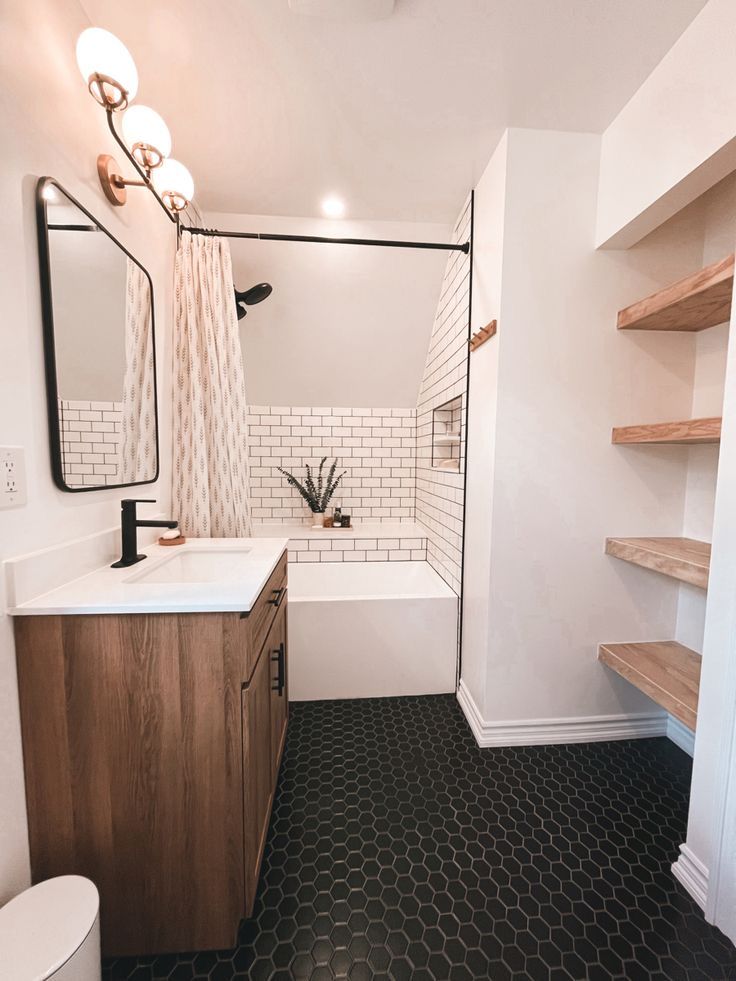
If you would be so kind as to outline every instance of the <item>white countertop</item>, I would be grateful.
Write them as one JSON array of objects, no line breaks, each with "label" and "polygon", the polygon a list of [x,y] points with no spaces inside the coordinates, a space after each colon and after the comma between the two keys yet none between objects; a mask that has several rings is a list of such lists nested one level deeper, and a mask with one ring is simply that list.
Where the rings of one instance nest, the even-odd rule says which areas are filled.
[{"label": "white countertop", "polygon": [[[109,614],[191,612],[249,612],[274,569],[288,542],[285,537],[275,538],[228,539],[192,539],[182,546],[162,546],[155,544],[143,546],[147,559],[125,569],[114,569],[107,565],[8,609],[10,615]],[[211,570],[204,581],[168,582],[146,581],[145,576],[163,568],[167,562],[185,553],[222,552],[222,579]],[[216,556],[209,567],[218,567]]]}]

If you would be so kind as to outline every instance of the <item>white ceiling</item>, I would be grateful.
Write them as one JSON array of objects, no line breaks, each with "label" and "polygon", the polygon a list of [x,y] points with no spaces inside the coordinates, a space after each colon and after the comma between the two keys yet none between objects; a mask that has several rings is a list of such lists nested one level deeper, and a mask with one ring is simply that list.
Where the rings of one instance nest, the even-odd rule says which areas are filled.
[{"label": "white ceiling", "polygon": [[360,23],[324,20],[291,12],[287,0],[113,0],[81,0],[92,23],[118,33],[134,55],[141,78],[138,101],[156,107],[168,121],[174,137],[174,154],[193,171],[201,209],[259,214],[314,216],[326,192],[342,194],[351,217],[444,222],[453,220],[468,189],[479,176],[506,125],[602,132],[703,6],[706,0],[398,0],[391,18]]}]

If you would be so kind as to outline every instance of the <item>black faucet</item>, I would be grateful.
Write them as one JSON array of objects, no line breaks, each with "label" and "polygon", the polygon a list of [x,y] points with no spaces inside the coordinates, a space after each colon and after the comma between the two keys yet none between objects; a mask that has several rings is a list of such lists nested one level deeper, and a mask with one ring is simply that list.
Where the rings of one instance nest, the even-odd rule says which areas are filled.
[{"label": "black faucet", "polygon": [[155,503],[155,499],[123,499],[121,503],[121,524],[122,554],[120,560],[112,564],[111,568],[123,568],[133,565],[146,558],[146,554],[137,554],[137,528],[142,527],[157,527],[173,529],[178,527],[178,522],[173,520],[142,520],[137,518],[136,509],[137,503]]}]

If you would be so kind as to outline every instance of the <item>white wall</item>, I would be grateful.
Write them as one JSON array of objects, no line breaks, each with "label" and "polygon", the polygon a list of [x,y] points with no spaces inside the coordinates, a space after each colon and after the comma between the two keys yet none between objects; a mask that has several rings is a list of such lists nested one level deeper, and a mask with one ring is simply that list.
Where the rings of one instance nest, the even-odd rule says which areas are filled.
[{"label": "white wall", "polygon": [[731,0],[710,0],[604,133],[602,148],[596,242],[614,248],[624,248],[634,244],[736,168],[736,93],[733,52],[736,48],[736,4]]},{"label": "white wall", "polygon": [[713,527],[713,547],[710,570],[693,774],[686,846],[675,868],[679,878],[691,889],[694,880],[704,894],[706,913],[732,940],[736,940],[736,890],[734,886],[734,860],[736,836],[736,797],[733,778],[736,714],[734,696],[736,689],[736,659],[733,654],[736,634],[736,522],[734,506],[736,491],[736,406],[734,402],[736,371],[736,321],[732,312],[727,358],[727,368],[718,479]]},{"label": "white wall", "polygon": [[[468,403],[467,457],[469,461],[465,516],[467,526],[464,565],[462,659],[461,671],[464,682],[477,700],[484,701],[489,652],[489,600],[492,546],[491,523],[493,506],[499,350],[504,341],[502,331],[471,354]],[[501,303],[507,155],[507,135],[504,135],[476,187],[474,197],[473,294],[471,331],[474,332],[500,316]]]},{"label": "white wall", "polygon": [[[103,491],[80,495],[64,494],[53,487],[48,452],[34,197],[36,181],[40,175],[53,175],[129,248],[151,272],[154,282],[160,367],[169,365],[169,319],[174,238],[171,226],[148,194],[132,192],[126,209],[113,213],[96,182],[95,159],[98,152],[114,152],[103,112],[91,100],[75,65],[74,47],[78,33],[90,24],[75,0],[62,4],[41,0],[36,4],[4,4],[0,60],[0,131],[4,135],[0,168],[0,208],[5,228],[0,245],[0,294],[4,299],[0,330],[0,443],[25,446],[29,501],[25,508],[0,512],[0,560],[100,530],[118,523],[120,493]],[[29,868],[12,622],[0,612],[0,904],[28,884]],[[168,378],[161,385],[162,478],[157,485],[146,487],[146,496],[159,498],[154,510],[169,508]],[[4,580],[0,586],[0,611],[5,609]]]},{"label": "white wall", "polygon": [[[736,621],[734,603],[736,573],[733,512],[736,444],[734,440],[736,353],[733,315],[730,323],[697,334],[697,364],[692,413],[699,415],[724,415],[721,447],[690,448],[685,532],[714,542],[708,592],[681,589],[678,617],[678,639],[703,653],[697,732],[685,864],[686,870],[694,859],[711,872],[712,884],[708,891],[708,915],[732,938],[736,937],[736,906],[733,900],[733,849],[727,844],[723,855],[718,855],[722,821],[734,823],[733,798],[729,809],[724,799],[732,765],[730,737],[736,681],[733,642]],[[701,202],[705,228],[703,262],[707,264],[733,251],[736,243],[736,174],[723,181],[704,196]],[[725,893],[718,903],[719,881]],[[718,863],[726,862],[719,875]]]},{"label": "white wall", "polygon": [[[683,528],[683,536],[712,542],[716,484],[720,447],[716,445],[692,446],[687,451],[687,486]],[[692,418],[722,415],[729,326],[725,324],[695,334],[695,367],[692,404],[690,414]],[[736,239],[736,176],[729,176],[686,209],[702,224],[702,266],[718,260],[733,252]],[[675,639],[698,652],[702,652],[707,595],[704,591],[681,583]]]},{"label": "white wall", "polygon": [[[471,660],[464,663],[463,675],[482,718],[489,723],[591,718],[653,711],[650,701],[595,660],[599,641],[653,640],[674,635],[678,597],[677,584],[604,555],[604,539],[610,535],[680,535],[686,496],[686,449],[612,447],[611,426],[652,420],[687,418],[691,408],[695,345],[694,335],[643,336],[615,330],[617,309],[700,266],[703,240],[692,234],[687,216],[628,252],[595,252],[594,244],[600,141],[599,136],[511,129],[508,140],[495,419],[495,463],[469,452],[469,497],[476,511],[485,494],[490,513],[492,546],[488,591],[486,680]],[[475,410],[469,432],[490,432],[494,418],[493,392],[482,403],[480,384],[471,383]],[[482,585],[476,586],[470,565],[466,585],[479,607],[487,570],[479,569]],[[480,242],[489,234],[482,225],[493,216],[488,210],[476,227]],[[472,606],[466,612],[466,637],[476,629]],[[492,492],[485,484],[492,470]]]},{"label": "white wall", "polygon": [[[274,291],[266,301],[251,308],[241,324],[248,404],[295,406],[415,407],[443,271],[447,255],[438,251],[231,239],[230,243],[236,287],[242,290],[264,280],[271,283]],[[221,229],[325,236],[449,242],[451,229],[444,225],[398,222],[336,221],[208,213],[204,225]]]}]

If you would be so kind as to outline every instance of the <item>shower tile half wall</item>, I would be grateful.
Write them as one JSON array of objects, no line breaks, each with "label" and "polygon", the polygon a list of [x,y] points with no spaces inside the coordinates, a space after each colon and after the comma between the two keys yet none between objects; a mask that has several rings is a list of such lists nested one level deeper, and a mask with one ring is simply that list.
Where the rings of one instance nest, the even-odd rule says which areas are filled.
[{"label": "shower tile half wall", "polygon": [[251,406],[249,412],[250,489],[253,521],[285,524],[306,521],[310,513],[296,491],[289,486],[277,468],[281,466],[302,479],[306,464],[317,465],[322,456],[338,458],[338,472],[347,471],[331,503],[338,504],[357,521],[388,521],[413,520],[415,515],[416,447],[416,410],[407,408],[307,407]]}]

